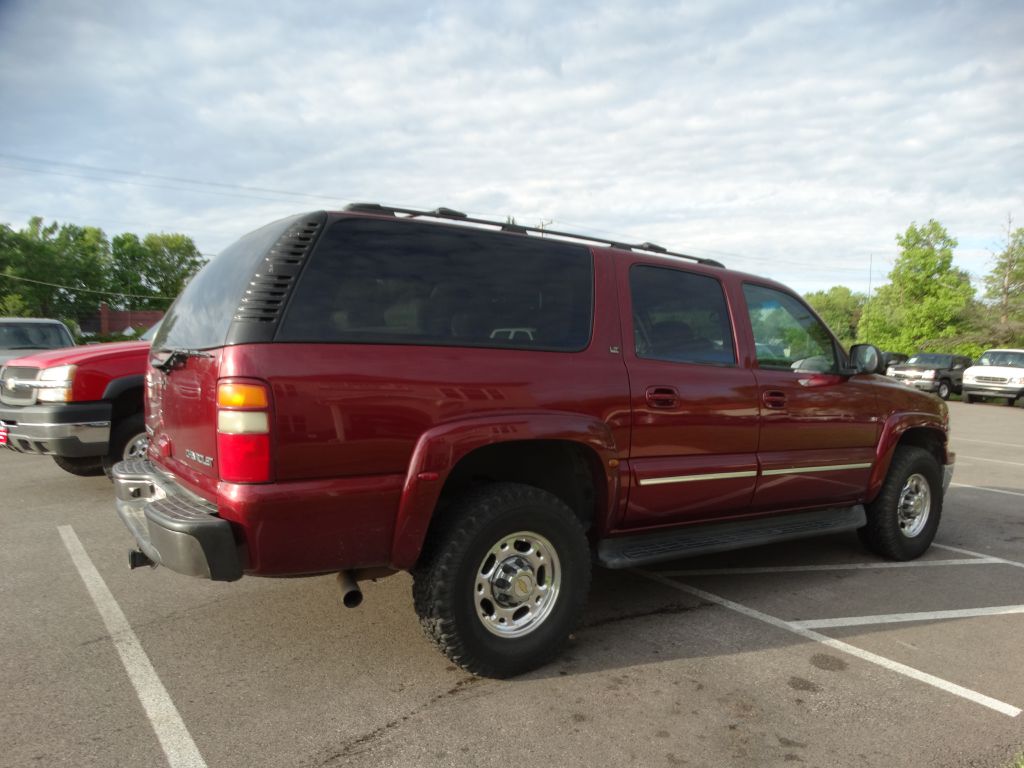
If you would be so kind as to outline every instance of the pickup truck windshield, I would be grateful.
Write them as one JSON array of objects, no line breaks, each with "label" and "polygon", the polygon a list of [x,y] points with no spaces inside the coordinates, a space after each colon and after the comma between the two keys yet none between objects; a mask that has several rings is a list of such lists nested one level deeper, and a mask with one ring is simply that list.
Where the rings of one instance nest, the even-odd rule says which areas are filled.
[{"label": "pickup truck windshield", "polygon": [[909,358],[906,363],[908,365],[925,365],[946,368],[951,367],[953,358],[949,355],[937,354],[919,354]]},{"label": "pickup truck windshield", "polygon": [[0,325],[0,348],[7,349],[53,349],[73,346],[73,341],[62,326],[54,323],[35,323],[3,321]]}]

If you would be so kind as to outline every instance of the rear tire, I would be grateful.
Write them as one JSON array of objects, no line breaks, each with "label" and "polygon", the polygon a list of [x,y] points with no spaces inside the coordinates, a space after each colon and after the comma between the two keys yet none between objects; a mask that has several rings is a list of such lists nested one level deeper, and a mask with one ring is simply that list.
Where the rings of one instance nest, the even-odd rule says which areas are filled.
[{"label": "rear tire", "polygon": [[902,446],[897,448],[881,490],[873,502],[867,505],[867,525],[858,531],[861,540],[870,551],[892,560],[903,561],[917,558],[929,548],[939,525],[942,507],[942,471],[936,458],[926,450],[911,446]]},{"label": "rear tire", "polygon": [[74,475],[83,477],[92,476],[98,476],[104,474],[103,457],[69,457],[53,455],[52,457],[54,461],[61,469]]},{"label": "rear tire", "polygon": [[145,457],[148,445],[148,436],[145,429],[143,413],[139,412],[122,419],[114,424],[108,448],[108,453],[102,460],[102,470],[111,478],[113,466],[122,460],[141,459]]},{"label": "rear tire", "polygon": [[445,519],[432,531],[421,561],[413,571],[414,605],[425,633],[451,661],[475,675],[500,678],[514,676],[542,666],[559,654],[582,615],[590,585],[590,552],[583,526],[566,504],[545,490],[513,483],[498,483],[467,493],[445,512]]},{"label": "rear tire", "polygon": [[1006,398],[1006,402],[1007,406],[1012,407],[1014,407],[1016,400],[1016,398],[1008,397],[1010,398]]}]

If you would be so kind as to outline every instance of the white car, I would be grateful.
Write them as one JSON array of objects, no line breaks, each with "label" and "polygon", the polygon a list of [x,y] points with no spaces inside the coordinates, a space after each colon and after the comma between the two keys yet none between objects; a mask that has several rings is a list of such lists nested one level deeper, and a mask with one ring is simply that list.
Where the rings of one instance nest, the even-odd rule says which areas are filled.
[{"label": "white car", "polygon": [[1024,349],[993,349],[987,351],[981,356],[976,364],[966,369],[963,378],[963,401],[970,404],[979,398],[1003,398],[1010,407],[1024,394]]}]

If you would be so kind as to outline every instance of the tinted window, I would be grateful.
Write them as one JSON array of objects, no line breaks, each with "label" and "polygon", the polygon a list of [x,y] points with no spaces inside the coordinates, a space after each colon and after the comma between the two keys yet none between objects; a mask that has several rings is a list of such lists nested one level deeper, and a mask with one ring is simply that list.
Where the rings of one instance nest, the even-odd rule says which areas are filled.
[{"label": "tinted window", "polygon": [[169,348],[206,349],[223,345],[233,317],[260,261],[288,227],[304,215],[274,222],[246,235],[213,258],[192,279],[165,315],[153,341],[154,352]]},{"label": "tinted window", "polygon": [[835,372],[838,368],[835,347],[830,333],[805,304],[789,294],[761,286],[745,284],[743,288],[754,336],[758,364],[760,368],[809,372]]},{"label": "tinted window", "polygon": [[638,357],[672,362],[734,364],[735,356],[729,316],[722,288],[718,280],[705,276],[672,269],[635,265],[630,272],[635,351]]},{"label": "tinted window", "polygon": [[593,283],[591,253],[584,247],[554,241],[409,222],[344,219],[327,229],[304,271],[287,310],[276,340],[291,341],[477,346],[562,351],[580,350],[588,344],[591,326]]}]

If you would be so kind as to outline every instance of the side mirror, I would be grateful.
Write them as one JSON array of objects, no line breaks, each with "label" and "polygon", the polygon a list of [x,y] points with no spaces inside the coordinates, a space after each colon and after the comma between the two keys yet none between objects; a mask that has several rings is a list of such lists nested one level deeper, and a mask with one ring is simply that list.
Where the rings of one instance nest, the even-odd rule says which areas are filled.
[{"label": "side mirror", "polygon": [[850,356],[851,362],[856,373],[860,374],[865,373],[884,373],[884,364],[882,355],[878,348],[869,344],[856,344],[851,347],[850,352]]}]

